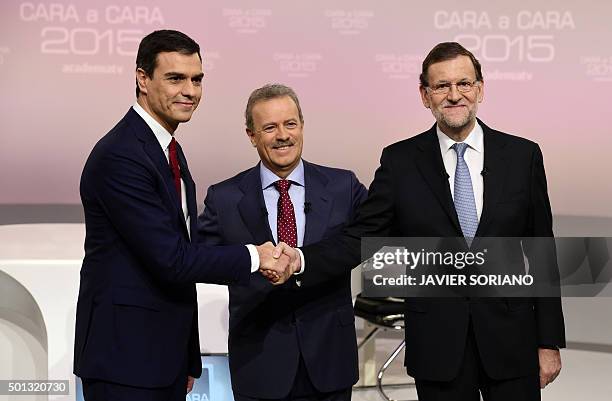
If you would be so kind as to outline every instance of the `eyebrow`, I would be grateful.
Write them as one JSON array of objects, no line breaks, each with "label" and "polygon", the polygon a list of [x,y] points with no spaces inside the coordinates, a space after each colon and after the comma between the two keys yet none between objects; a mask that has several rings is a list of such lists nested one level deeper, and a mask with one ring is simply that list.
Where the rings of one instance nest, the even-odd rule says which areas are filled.
[{"label": "eyebrow", "polygon": [[[163,75],[166,77],[172,77],[187,78],[187,75],[182,73],[176,72],[168,72]],[[202,79],[204,75],[204,73],[200,73],[196,75],[192,77],[190,78],[192,79]]]},{"label": "eyebrow", "polygon": [[[267,122],[262,124],[262,127],[271,126],[275,126],[280,125],[276,122]],[[284,124],[291,122],[296,122],[299,120],[296,118],[291,118],[286,120],[285,120],[281,123]]]},{"label": "eyebrow", "polygon": [[[475,80],[475,78],[473,79],[468,78],[467,76],[456,81],[457,83],[467,81],[471,81]],[[449,80],[439,80],[441,81],[436,82],[436,84],[446,83],[450,83],[453,81]]]}]

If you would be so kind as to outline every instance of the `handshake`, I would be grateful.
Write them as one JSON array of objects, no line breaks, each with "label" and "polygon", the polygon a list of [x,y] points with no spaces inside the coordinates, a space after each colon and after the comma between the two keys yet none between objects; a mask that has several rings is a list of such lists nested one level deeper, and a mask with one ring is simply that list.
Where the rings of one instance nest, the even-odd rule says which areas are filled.
[{"label": "handshake", "polygon": [[295,273],[301,271],[301,256],[297,249],[293,248],[285,243],[281,242],[275,246],[269,241],[259,246],[256,246],[259,255],[260,265],[259,272],[274,285],[278,285],[285,282]]}]

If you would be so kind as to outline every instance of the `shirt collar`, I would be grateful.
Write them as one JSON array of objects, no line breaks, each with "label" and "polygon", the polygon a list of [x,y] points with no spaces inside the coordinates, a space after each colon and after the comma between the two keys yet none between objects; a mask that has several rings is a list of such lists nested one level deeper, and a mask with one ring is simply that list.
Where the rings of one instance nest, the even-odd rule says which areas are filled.
[{"label": "shirt collar", "polygon": [[135,111],[142,117],[146,124],[150,127],[163,150],[166,151],[172,139],[172,135],[160,124],[137,102],[133,106],[134,111]]},{"label": "shirt collar", "polygon": [[[260,161],[260,176],[262,184],[262,189],[266,189],[272,185],[281,178],[269,169],[262,163]],[[289,175],[286,179],[290,181],[295,184],[302,186],[304,186],[304,168],[303,161],[300,159],[299,163]]]},{"label": "shirt collar", "polygon": [[[473,129],[468,135],[464,142],[471,148],[479,153],[484,151],[483,131],[482,128],[478,122],[476,122]],[[436,131],[442,153],[443,155],[447,153],[456,142],[441,131],[438,125],[436,125]]]}]

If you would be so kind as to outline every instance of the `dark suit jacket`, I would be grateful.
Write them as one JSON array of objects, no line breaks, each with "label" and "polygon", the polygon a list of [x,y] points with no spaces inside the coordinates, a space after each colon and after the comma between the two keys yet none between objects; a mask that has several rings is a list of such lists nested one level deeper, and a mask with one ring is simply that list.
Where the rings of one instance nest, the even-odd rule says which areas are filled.
[{"label": "dark suit jacket", "polygon": [[[249,283],[251,259],[245,246],[207,247],[190,242],[185,222],[168,163],[159,143],[147,123],[131,108],[123,119],[95,145],[84,167],[80,188],[86,223],[85,256],[82,267],[76,321],[74,360],[74,374],[84,378],[97,379],[141,387],[161,387],[173,383],[185,362],[189,362],[189,374],[199,377],[201,369],[198,335],[195,282],[230,283]],[[197,235],[195,187],[182,152],[179,147],[180,164],[185,185],[192,235]]]},{"label": "dark suit jacket", "polygon": [[[303,357],[310,378],[318,391],[327,392],[351,387],[358,380],[357,353],[350,285],[350,270],[346,270],[322,285],[304,289],[297,286],[294,278],[279,287],[274,287],[260,275],[254,275],[248,285],[230,285],[229,359],[233,389],[238,394],[258,398],[282,398],[288,394],[296,374],[300,352]],[[199,219],[199,238],[207,244],[261,243],[273,240],[267,217],[258,165],[209,188],[205,201],[205,209]],[[366,190],[352,172],[304,162],[305,186],[305,201],[311,205],[306,215],[304,243],[309,244],[338,233],[352,217],[356,208],[366,196]]]},{"label": "dark suit jacket", "polygon": [[[434,299],[406,299],[405,331],[406,341],[405,364],[410,375],[418,379],[444,381],[453,379],[457,374],[462,358],[470,316],[483,364],[489,376],[495,379],[504,379],[538,372],[537,347],[541,345],[561,347],[565,345],[563,316],[559,298],[537,299]],[[306,265],[303,286],[315,285],[337,276],[360,262],[360,238],[369,236],[438,237],[462,237],[441,155],[434,125],[430,130],[385,148],[367,199],[358,210],[356,219],[345,231],[342,236],[303,248]],[[479,121],[484,131],[484,205],[476,237],[552,237],[552,218],[541,151],[536,143],[491,129]]]}]

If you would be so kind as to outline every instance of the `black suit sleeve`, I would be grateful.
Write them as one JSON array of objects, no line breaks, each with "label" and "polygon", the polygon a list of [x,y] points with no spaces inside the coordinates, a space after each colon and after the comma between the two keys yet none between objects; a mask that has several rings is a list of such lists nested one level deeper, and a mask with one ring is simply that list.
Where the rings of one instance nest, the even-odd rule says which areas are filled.
[{"label": "black suit sleeve", "polygon": [[352,212],[350,222],[354,221],[357,211],[359,207],[367,198],[368,192],[364,185],[358,180],[355,174],[351,170],[350,174],[351,180],[352,195],[353,193]]},{"label": "black suit sleeve", "polygon": [[370,256],[361,254],[361,238],[370,236],[374,237],[387,236],[391,230],[394,213],[394,200],[392,164],[385,149],[382,154],[379,167],[376,172],[366,198],[361,204],[360,199],[365,195],[361,190],[357,190],[358,194],[355,198],[355,205],[360,204],[357,208],[355,219],[338,235],[317,243],[302,248],[306,265],[301,281],[303,287],[316,285],[343,275],[358,265]]},{"label": "black suit sleeve", "polygon": [[[540,238],[547,237],[553,237],[552,216],[551,208],[547,190],[547,185],[541,149],[536,145],[532,157],[532,167],[530,195],[530,224],[529,235],[535,238],[536,246],[527,254],[531,253],[535,263],[536,274],[547,283],[559,286],[559,276],[553,239],[550,243],[546,243]],[[535,301],[535,308],[537,328],[537,341],[541,348],[549,348],[553,346],[560,348],[565,347],[564,321],[560,297],[538,297]],[[538,270],[539,257],[543,260],[544,269]]]}]

